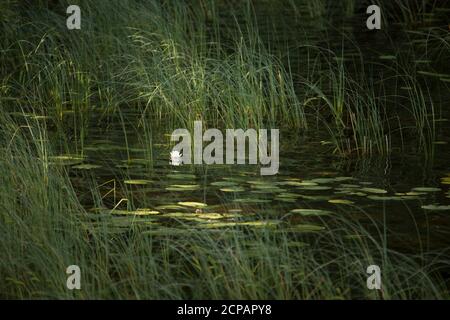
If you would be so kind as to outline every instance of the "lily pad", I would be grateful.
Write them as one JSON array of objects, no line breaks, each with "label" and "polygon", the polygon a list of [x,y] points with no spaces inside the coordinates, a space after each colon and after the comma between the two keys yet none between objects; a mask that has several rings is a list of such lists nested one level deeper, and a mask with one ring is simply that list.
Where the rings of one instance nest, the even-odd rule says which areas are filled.
[{"label": "lily pad", "polygon": [[315,183],[322,184],[331,183],[335,181],[335,179],[333,178],[318,178],[314,179],[310,180],[310,181]]},{"label": "lily pad", "polygon": [[134,211],[120,210],[115,210],[111,212],[112,214],[117,215],[132,215],[141,216],[152,215],[156,215],[160,214],[160,212],[155,210],[149,209],[138,209]]},{"label": "lily pad", "polygon": [[424,205],[420,208],[427,210],[440,211],[445,211],[450,210],[450,205]]},{"label": "lily pad", "polygon": [[203,208],[207,207],[207,205],[206,203],[198,202],[178,202],[179,205],[187,207],[198,208]]},{"label": "lily pad", "polygon": [[340,177],[335,177],[334,180],[336,181],[343,182],[341,181],[346,181],[355,180],[355,178],[348,176],[344,176]]},{"label": "lily pad", "polygon": [[88,164],[81,164],[79,165],[72,166],[73,169],[86,170],[90,170],[100,168],[102,167],[100,165]]},{"label": "lily pad", "polygon": [[178,185],[171,185],[165,188],[165,190],[170,191],[194,191],[199,189],[200,187],[200,185],[180,185],[176,184]]},{"label": "lily pad", "polygon": [[150,180],[138,179],[133,179],[131,180],[125,180],[124,183],[130,185],[145,185],[151,183],[151,181]]},{"label": "lily pad", "polygon": [[281,185],[296,186],[317,186],[318,184],[314,182],[308,181],[284,181],[277,184]]},{"label": "lily pad", "polygon": [[301,198],[306,200],[315,201],[326,201],[330,200],[331,197],[326,195],[300,195]]},{"label": "lily pad", "polygon": [[432,187],[417,187],[412,189],[413,191],[422,192],[438,192],[442,190],[440,188]]},{"label": "lily pad", "polygon": [[234,199],[233,202],[240,203],[256,204],[259,203],[269,203],[272,201],[268,199],[250,198],[236,198],[238,199]]},{"label": "lily pad", "polygon": [[332,199],[328,200],[329,203],[338,204],[343,204],[347,205],[354,204],[354,202],[350,200],[342,199]]},{"label": "lily pad", "polygon": [[322,186],[319,185],[315,186],[307,186],[301,187],[302,190],[317,191],[323,191],[330,190],[333,188],[326,186]]},{"label": "lily pad", "polygon": [[72,165],[81,163],[84,159],[85,158],[80,156],[74,155],[60,155],[58,156],[53,156],[49,157],[49,161],[50,160],[52,164],[65,165]]},{"label": "lily pad", "polygon": [[187,209],[184,207],[179,205],[171,204],[167,204],[165,205],[161,205],[156,207],[156,210],[174,210]]},{"label": "lily pad", "polygon": [[228,181],[215,181],[217,182],[212,182],[211,185],[219,187],[233,187],[237,185],[237,183],[236,182]]},{"label": "lily pad", "polygon": [[289,212],[293,213],[297,213],[300,214],[304,216],[323,216],[333,214],[333,212],[325,210],[317,209],[305,209],[301,208],[299,209],[294,209]]},{"label": "lily pad", "polygon": [[238,186],[229,186],[231,187],[220,188],[220,191],[225,192],[242,192],[246,190],[242,187]]},{"label": "lily pad", "polygon": [[166,177],[170,179],[185,180],[192,180],[196,178],[196,176],[192,174],[174,173],[172,174],[167,174]]},{"label": "lily pad", "polygon": [[365,187],[367,188],[362,188],[361,191],[369,193],[378,194],[383,194],[387,193],[387,191],[383,189],[375,188],[371,188]]},{"label": "lily pad", "polygon": [[317,225],[309,224],[297,224],[293,226],[288,228],[286,228],[282,231],[291,232],[299,232],[303,233],[316,232],[321,231],[325,229],[325,227]]}]

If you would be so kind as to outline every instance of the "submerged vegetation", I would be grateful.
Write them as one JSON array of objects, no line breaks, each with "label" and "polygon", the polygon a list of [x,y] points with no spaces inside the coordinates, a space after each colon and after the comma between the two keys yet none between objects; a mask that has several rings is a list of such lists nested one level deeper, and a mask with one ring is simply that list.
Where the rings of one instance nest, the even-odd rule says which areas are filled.
[{"label": "submerged vegetation", "polygon": [[[228,7],[221,1],[69,1],[82,7],[82,30],[66,30],[66,1],[7,1],[0,3],[0,108],[0,175],[0,298],[247,299],[448,299],[450,266],[448,236],[450,232],[448,145],[449,132],[450,34],[444,21],[450,14],[446,1],[378,1],[380,6],[388,6],[380,33],[365,32],[365,1],[306,1],[240,2]],[[170,132],[177,127],[192,130],[196,120],[212,128],[280,128],[281,169],[278,177],[260,177],[252,167],[207,165],[173,167],[169,166]],[[74,263],[82,269],[82,290],[67,290],[65,269]],[[366,289],[366,267],[378,264],[382,271],[382,290]],[[364,47],[357,35],[362,29],[370,47]],[[400,161],[403,165],[398,172],[393,169]],[[400,35],[408,41],[396,42]]]}]

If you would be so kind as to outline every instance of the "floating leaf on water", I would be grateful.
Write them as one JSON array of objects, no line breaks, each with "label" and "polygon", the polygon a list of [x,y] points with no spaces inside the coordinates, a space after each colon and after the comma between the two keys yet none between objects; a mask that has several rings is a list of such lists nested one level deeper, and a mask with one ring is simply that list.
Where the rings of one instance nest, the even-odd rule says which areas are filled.
[{"label": "floating leaf on water", "polygon": [[51,162],[52,164],[65,165],[72,165],[77,164],[83,162],[84,158],[84,157],[79,156],[75,155],[60,155],[58,156],[51,156],[48,158]]},{"label": "floating leaf on water", "polygon": [[383,194],[387,193],[387,191],[383,189],[375,188],[362,188],[361,191],[369,193],[378,194]]},{"label": "floating leaf on water", "polygon": [[102,167],[100,165],[88,164],[81,164],[79,165],[72,166],[73,169],[86,170],[90,170],[100,168]]},{"label": "floating leaf on water", "polygon": [[145,185],[151,183],[151,181],[150,180],[140,179],[132,179],[130,180],[125,180],[124,183],[130,185]]},{"label": "floating leaf on water", "polygon": [[342,189],[338,191],[333,192],[336,194],[342,194],[350,196],[356,196],[363,197],[367,196],[367,194],[362,192],[356,191],[352,189]]},{"label": "floating leaf on water", "polygon": [[325,195],[300,195],[301,198],[306,200],[315,201],[327,201],[332,197]]},{"label": "floating leaf on water", "polygon": [[273,227],[280,223],[279,222],[278,220],[263,220],[259,221],[252,221],[230,222],[216,222],[205,224],[199,225],[199,227],[209,228],[213,228],[234,227],[238,226],[257,227]]},{"label": "floating leaf on water", "polygon": [[378,200],[382,201],[393,200],[401,199],[401,197],[389,196],[382,196],[370,195],[366,198],[373,200]]},{"label": "floating leaf on water", "polygon": [[272,201],[268,199],[250,198],[236,198],[238,199],[234,199],[233,202],[240,203],[246,203],[250,204],[257,203],[269,203]]},{"label": "floating leaf on water", "polygon": [[296,199],[295,198],[291,198],[281,197],[278,196],[274,198],[274,200],[279,201],[290,203],[295,203],[296,201]]},{"label": "floating leaf on water", "polygon": [[138,209],[133,213],[136,215],[157,215],[161,213],[155,210],[147,209]]},{"label": "floating leaf on water", "polygon": [[302,190],[319,191],[331,190],[333,188],[326,186],[322,186],[316,185],[318,186],[307,186],[301,187]]},{"label": "floating leaf on water", "polygon": [[301,181],[301,179],[299,178],[286,178],[285,181]]},{"label": "floating leaf on water", "polygon": [[170,179],[187,180],[192,180],[196,178],[196,176],[192,174],[174,173],[172,174],[167,174],[166,177]]},{"label": "floating leaf on water", "polygon": [[325,210],[317,209],[305,209],[302,208],[298,209],[294,209],[290,211],[291,213],[300,214],[304,216],[323,216],[333,214],[333,212]]},{"label": "floating leaf on water", "polygon": [[240,217],[242,216],[238,214],[224,213],[200,213],[194,215],[196,216],[203,219],[212,219],[210,220],[220,219],[235,218]]},{"label": "floating leaf on water", "polygon": [[373,200],[380,201],[390,201],[409,200],[413,200],[417,199],[417,197],[411,196],[382,196],[374,195],[370,195],[366,198]]},{"label": "floating leaf on water", "polygon": [[276,226],[281,222],[278,220],[260,220],[256,221],[246,221],[238,222],[238,225],[244,226],[261,227],[272,227]]},{"label": "floating leaf on water", "polygon": [[199,189],[200,187],[200,185],[171,185],[167,187],[166,186],[165,190],[170,191],[194,191]]},{"label": "floating leaf on water", "polygon": [[150,209],[138,209],[134,211],[118,210],[111,211],[112,214],[117,215],[133,215],[140,216],[153,215],[157,215],[161,212]]},{"label": "floating leaf on water", "polygon": [[314,178],[316,179],[311,179],[310,181],[315,183],[322,184],[331,183],[335,181],[335,179],[333,178]]},{"label": "floating leaf on water", "polygon": [[167,204],[165,205],[161,205],[156,207],[157,210],[175,210],[186,209],[186,208],[179,205],[171,204]]},{"label": "floating leaf on water", "polygon": [[422,75],[429,76],[433,77],[446,78],[450,77],[450,74],[441,74],[432,72],[422,71],[418,71],[417,73]]},{"label": "floating leaf on water", "polygon": [[277,197],[284,198],[291,198],[293,199],[301,197],[301,195],[300,194],[292,193],[282,192],[284,193],[280,193]]},{"label": "floating leaf on water", "polygon": [[300,232],[304,233],[311,232],[316,232],[321,231],[325,229],[325,227],[317,225],[309,224],[296,224],[296,225],[286,228],[281,232],[287,231],[285,232]]},{"label": "floating leaf on water", "polygon": [[420,208],[427,210],[439,211],[443,211],[450,210],[450,205],[424,205]]},{"label": "floating leaf on water", "polygon": [[231,187],[220,188],[220,191],[225,192],[242,192],[246,190],[242,187],[238,186],[229,186]]},{"label": "floating leaf on water", "polygon": [[336,181],[343,182],[341,181],[346,181],[355,180],[355,178],[347,176],[342,176],[344,177],[335,177],[334,180]]},{"label": "floating leaf on water", "polygon": [[443,177],[445,178],[441,178],[441,184],[449,185],[450,183],[450,177]]},{"label": "floating leaf on water", "polygon": [[421,192],[438,192],[442,190],[440,188],[432,187],[415,187],[417,188],[413,188],[412,191]]},{"label": "floating leaf on water", "polygon": [[343,204],[347,205],[354,204],[354,202],[350,200],[342,199],[332,199],[328,200],[329,203],[338,204]]},{"label": "floating leaf on water", "polygon": [[416,196],[425,195],[428,193],[426,192],[419,192],[411,191],[409,192],[408,192],[404,195],[411,196]]},{"label": "floating leaf on water", "polygon": [[207,207],[207,205],[206,203],[198,202],[178,202],[179,205],[187,207],[198,208],[203,208]]},{"label": "floating leaf on water", "polygon": [[277,184],[281,185],[296,186],[317,186],[318,184],[314,182],[308,181],[284,181]]},{"label": "floating leaf on water", "polygon": [[212,182],[211,185],[221,187],[227,187],[236,186],[237,184],[236,182],[228,181],[215,181],[217,182]]},{"label": "floating leaf on water", "polygon": [[359,185],[351,184],[340,184],[340,187],[346,189],[346,188],[350,189],[359,188],[361,187]]},{"label": "floating leaf on water", "polygon": [[385,60],[395,60],[397,59],[395,55],[382,55],[378,57],[380,58],[378,59]]},{"label": "floating leaf on water", "polygon": [[222,215],[218,213],[204,213],[202,214],[197,214],[196,216],[203,219],[209,219],[213,220],[218,219],[222,219],[226,218]]}]

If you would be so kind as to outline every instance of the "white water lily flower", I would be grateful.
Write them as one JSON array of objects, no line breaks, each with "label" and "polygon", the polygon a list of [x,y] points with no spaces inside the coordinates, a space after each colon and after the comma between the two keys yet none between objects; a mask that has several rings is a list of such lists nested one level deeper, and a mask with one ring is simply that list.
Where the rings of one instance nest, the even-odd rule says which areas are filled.
[{"label": "white water lily flower", "polygon": [[178,151],[171,151],[170,154],[171,161],[170,162],[171,165],[178,166],[182,164],[182,158],[181,160],[182,154]]}]

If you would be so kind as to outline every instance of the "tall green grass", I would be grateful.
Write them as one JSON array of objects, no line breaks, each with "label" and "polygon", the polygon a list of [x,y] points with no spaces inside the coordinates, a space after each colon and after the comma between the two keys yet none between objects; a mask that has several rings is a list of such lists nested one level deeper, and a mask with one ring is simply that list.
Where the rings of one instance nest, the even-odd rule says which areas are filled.
[{"label": "tall green grass", "polygon": [[[49,163],[52,152],[45,140],[45,129],[32,123],[28,126],[20,126],[10,118],[1,116],[1,146],[0,170],[3,182],[0,188],[1,205],[0,209],[0,277],[2,281],[0,296],[4,298],[28,298],[101,299],[105,298],[134,299],[329,299],[362,298],[369,299],[448,298],[447,286],[438,271],[448,263],[444,256],[427,254],[405,255],[388,249],[383,239],[384,230],[370,233],[360,224],[347,218],[338,218],[333,223],[319,222],[329,229],[316,234],[288,232],[289,228],[277,231],[270,228],[250,229],[240,227],[223,229],[218,232],[192,228],[188,225],[180,229],[132,223],[126,228],[117,229],[110,219],[97,219],[82,207],[65,172]],[[373,263],[382,267],[382,291],[367,290],[365,268]],[[70,291],[66,287],[66,268],[74,263],[81,268],[81,290]]]}]

